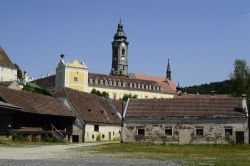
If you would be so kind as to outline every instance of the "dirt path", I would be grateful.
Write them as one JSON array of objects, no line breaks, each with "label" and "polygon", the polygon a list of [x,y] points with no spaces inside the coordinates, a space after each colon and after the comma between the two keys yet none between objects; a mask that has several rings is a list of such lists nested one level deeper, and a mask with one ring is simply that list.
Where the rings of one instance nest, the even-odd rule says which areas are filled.
[{"label": "dirt path", "polygon": [[99,142],[97,143],[87,143],[77,144],[57,145],[49,145],[35,146],[15,147],[0,147],[0,159],[22,160],[44,159],[48,159],[65,158],[71,158],[72,156],[71,151],[68,149],[81,147],[88,146],[92,146],[106,144],[115,143],[117,142]]}]

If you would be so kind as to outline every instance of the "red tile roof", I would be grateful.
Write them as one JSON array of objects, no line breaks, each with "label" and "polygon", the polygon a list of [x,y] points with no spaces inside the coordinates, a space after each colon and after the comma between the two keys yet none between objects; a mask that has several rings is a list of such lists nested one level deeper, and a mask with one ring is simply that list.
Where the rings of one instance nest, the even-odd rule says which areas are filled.
[{"label": "red tile roof", "polygon": [[39,114],[51,115],[62,116],[73,117],[72,113],[58,100],[56,98],[39,94],[19,90],[15,90],[3,87],[0,87],[0,99],[4,100],[6,102],[22,108],[24,112]]},{"label": "red tile roof", "polygon": [[0,66],[1,66],[9,68],[16,69],[16,67],[9,58],[1,46],[0,49]]},{"label": "red tile roof", "polygon": [[130,100],[126,114],[126,118],[131,118],[136,117],[134,118],[153,117],[161,118],[172,117],[207,117],[205,118],[212,117],[240,117],[245,116],[242,106],[242,100],[237,98],[231,98],[227,97],[225,98],[205,97],[200,98],[184,98],[162,99],[134,99]]},{"label": "red tile roof", "polygon": [[156,76],[152,76],[141,74],[135,74],[135,78],[138,79],[147,80],[154,81],[161,85],[162,88],[163,86],[163,91],[167,93],[175,93],[176,91],[176,87],[175,83],[171,80],[167,79],[167,81],[165,77]]},{"label": "red tile roof", "polygon": [[116,101],[97,96],[91,94],[78,91],[68,88],[63,88],[60,92],[56,93],[55,97],[66,97],[79,113],[81,117],[85,122],[90,123],[95,123],[116,124],[120,124],[121,122],[117,115],[116,116],[116,112],[121,112],[121,101]]}]

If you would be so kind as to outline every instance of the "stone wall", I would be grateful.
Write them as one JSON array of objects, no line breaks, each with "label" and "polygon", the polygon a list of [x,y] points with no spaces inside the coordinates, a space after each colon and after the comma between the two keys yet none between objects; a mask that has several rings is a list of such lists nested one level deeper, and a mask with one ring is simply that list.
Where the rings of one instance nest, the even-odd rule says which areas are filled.
[{"label": "stone wall", "polygon": [[[244,131],[244,143],[247,144],[248,142],[248,134],[247,119],[242,118],[237,120],[231,119],[213,119],[209,120],[209,119],[204,120],[200,119],[198,120],[194,119],[184,120],[179,119],[173,120],[172,118],[169,122],[166,118],[166,120],[154,120],[156,121],[151,120],[147,124],[147,120],[141,121],[129,121],[125,122],[122,134],[123,141],[133,143],[137,142],[140,143],[152,143],[165,144],[169,143],[190,144],[217,144],[236,143],[236,131]],[[172,129],[172,135],[166,135],[165,133],[165,129]],[[232,129],[232,135],[225,134],[225,129]],[[138,129],[144,129],[145,135],[138,134]],[[197,133],[197,129],[202,129],[203,134],[199,135]]]}]

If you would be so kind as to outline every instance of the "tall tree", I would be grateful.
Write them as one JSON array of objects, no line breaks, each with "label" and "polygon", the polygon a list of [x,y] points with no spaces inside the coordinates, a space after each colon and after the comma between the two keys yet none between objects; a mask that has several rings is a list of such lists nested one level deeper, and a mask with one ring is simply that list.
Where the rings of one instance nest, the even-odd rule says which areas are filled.
[{"label": "tall tree", "polygon": [[249,65],[248,67],[246,60],[236,59],[234,63],[234,72],[230,74],[231,79],[233,83],[232,90],[232,94],[235,96],[241,96],[243,94],[247,94],[248,98],[250,97],[250,74]]},{"label": "tall tree", "polygon": [[23,79],[22,75],[22,71],[21,70],[17,64],[15,64],[15,65],[17,69],[17,76],[18,80],[22,80]]}]

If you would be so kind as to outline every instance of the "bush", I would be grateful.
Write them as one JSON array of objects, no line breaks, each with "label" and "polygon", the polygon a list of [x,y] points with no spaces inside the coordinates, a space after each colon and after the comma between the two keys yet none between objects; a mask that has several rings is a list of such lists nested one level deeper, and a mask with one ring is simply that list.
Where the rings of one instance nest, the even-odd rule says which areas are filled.
[{"label": "bush", "polygon": [[16,130],[11,130],[10,133],[10,135],[13,141],[25,141],[25,136],[24,138],[23,134],[20,133]]}]

